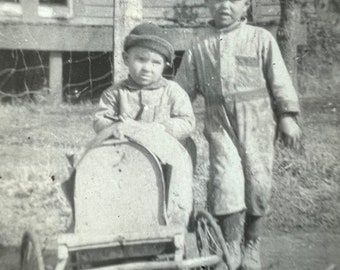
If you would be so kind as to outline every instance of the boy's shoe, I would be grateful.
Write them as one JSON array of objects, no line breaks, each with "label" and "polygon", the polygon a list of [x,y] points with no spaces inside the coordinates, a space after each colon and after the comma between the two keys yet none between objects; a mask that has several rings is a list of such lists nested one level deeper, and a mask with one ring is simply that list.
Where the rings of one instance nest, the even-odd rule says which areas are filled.
[{"label": "boy's shoe", "polygon": [[220,224],[223,235],[225,242],[226,248],[228,252],[227,260],[228,270],[240,270],[242,261],[242,251],[241,247],[244,233],[244,218],[245,214],[244,211],[218,217],[218,223]]},{"label": "boy's shoe", "polygon": [[233,241],[231,242],[226,242],[226,246],[229,254],[227,263],[229,267],[229,270],[239,270],[241,266],[242,260],[242,253],[240,243],[239,241]]},{"label": "boy's shoe", "polygon": [[245,243],[243,259],[242,264],[242,270],[260,270],[262,269],[260,255],[260,239],[258,238],[255,240],[249,240]]}]

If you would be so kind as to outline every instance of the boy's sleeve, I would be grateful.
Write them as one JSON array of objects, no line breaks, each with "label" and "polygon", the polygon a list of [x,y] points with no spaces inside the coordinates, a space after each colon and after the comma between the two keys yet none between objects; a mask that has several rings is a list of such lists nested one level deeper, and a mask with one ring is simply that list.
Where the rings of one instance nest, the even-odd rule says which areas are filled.
[{"label": "boy's sleeve", "polygon": [[184,54],[179,68],[177,71],[176,75],[175,80],[189,95],[190,99],[193,100],[196,98],[198,92],[197,89],[198,82],[197,78],[197,74],[193,55],[192,50],[187,50]]},{"label": "boy's sleeve", "polygon": [[263,50],[264,68],[265,75],[267,82],[269,86],[274,99],[274,102],[278,116],[279,116],[285,113],[299,113],[299,103],[297,93],[293,85],[292,80],[289,74],[281,54],[280,50],[276,41],[272,35],[269,32],[265,41]]},{"label": "boy's sleeve", "polygon": [[117,97],[113,92],[111,88],[110,88],[106,90],[105,90],[102,95],[99,102],[97,111],[96,111],[94,120],[93,125],[95,132],[98,133],[102,130],[111,125],[114,123],[119,121],[119,108],[118,104]]},{"label": "boy's sleeve", "polygon": [[193,132],[195,128],[195,118],[190,100],[187,94],[177,83],[173,82],[170,93],[170,102],[171,108],[170,114],[171,118],[161,123],[165,126],[165,130],[170,134],[179,140],[183,139],[189,136],[191,132]]}]

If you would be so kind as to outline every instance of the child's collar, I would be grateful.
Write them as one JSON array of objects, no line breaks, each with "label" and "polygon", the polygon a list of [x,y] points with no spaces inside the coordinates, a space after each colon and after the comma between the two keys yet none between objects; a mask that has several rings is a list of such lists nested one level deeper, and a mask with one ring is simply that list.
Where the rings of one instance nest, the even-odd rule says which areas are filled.
[{"label": "child's collar", "polygon": [[230,26],[225,27],[221,28],[217,28],[215,25],[215,22],[212,20],[208,22],[208,26],[217,32],[221,33],[225,33],[230,32],[236,29],[237,29],[243,25],[245,25],[247,23],[247,19],[245,17],[245,19],[235,23]]},{"label": "child's collar", "polygon": [[165,86],[166,84],[166,80],[162,77],[161,76],[160,80],[149,85],[145,86],[141,86],[134,81],[131,77],[130,74],[127,79],[123,81],[123,85],[129,89],[132,90],[151,90],[160,88]]}]

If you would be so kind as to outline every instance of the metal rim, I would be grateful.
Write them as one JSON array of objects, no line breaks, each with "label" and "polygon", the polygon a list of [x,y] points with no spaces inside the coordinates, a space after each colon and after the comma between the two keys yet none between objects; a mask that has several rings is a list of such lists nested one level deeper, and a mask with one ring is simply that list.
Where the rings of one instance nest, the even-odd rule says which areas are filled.
[{"label": "metal rim", "polygon": [[[201,256],[205,256],[216,255],[223,259],[229,270],[230,268],[228,261],[229,257],[227,247],[226,247],[223,235],[219,226],[211,214],[204,210],[197,211],[195,220],[196,222],[196,235],[197,245],[200,255]],[[214,267],[210,267],[209,269],[214,269]]]},{"label": "metal rim", "polygon": [[20,269],[23,270],[43,270],[45,269],[41,250],[39,241],[37,237],[33,232],[27,231],[23,234],[20,253]]}]

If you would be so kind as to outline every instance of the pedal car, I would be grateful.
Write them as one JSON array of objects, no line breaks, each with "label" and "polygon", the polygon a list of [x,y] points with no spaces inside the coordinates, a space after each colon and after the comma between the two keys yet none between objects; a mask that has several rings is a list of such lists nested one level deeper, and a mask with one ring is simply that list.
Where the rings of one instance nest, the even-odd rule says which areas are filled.
[{"label": "pedal car", "polygon": [[[192,166],[191,159],[184,147],[175,139],[163,131],[133,131],[123,140],[110,139],[110,131],[105,131],[98,136],[77,164],[70,178],[63,187],[73,209],[73,223],[69,232],[58,236],[58,259],[54,270],[97,269],[103,270],[126,269],[180,269],[201,268],[208,269],[227,261],[228,256],[220,229],[208,211],[192,211]],[[45,270],[43,257],[37,236],[32,232],[25,232],[22,239],[21,252],[21,270]]]}]

